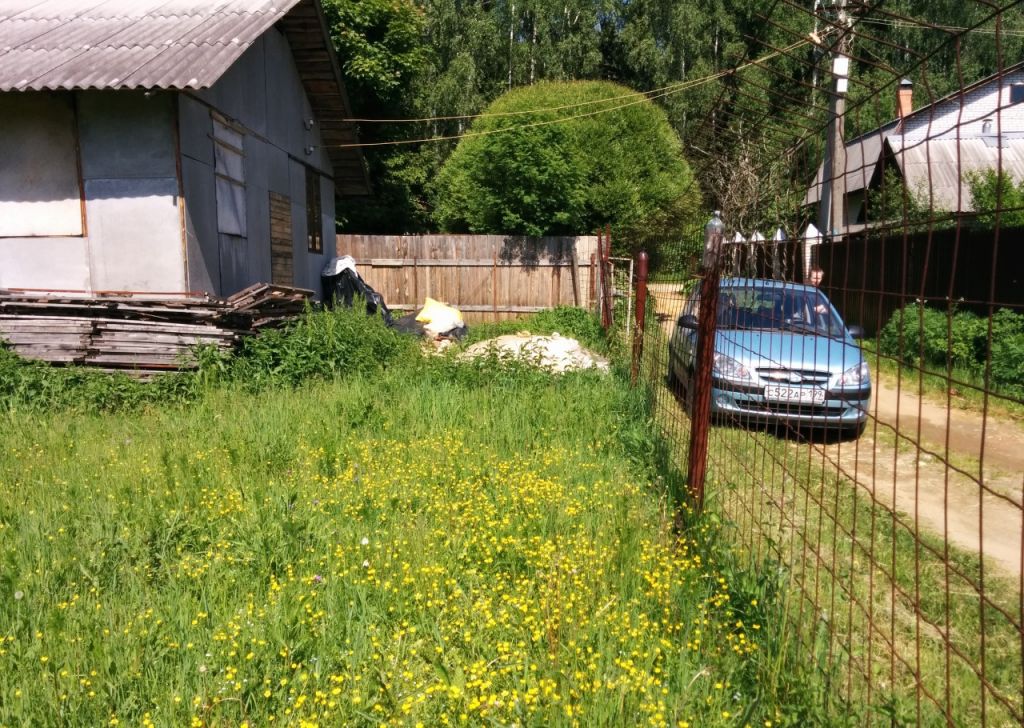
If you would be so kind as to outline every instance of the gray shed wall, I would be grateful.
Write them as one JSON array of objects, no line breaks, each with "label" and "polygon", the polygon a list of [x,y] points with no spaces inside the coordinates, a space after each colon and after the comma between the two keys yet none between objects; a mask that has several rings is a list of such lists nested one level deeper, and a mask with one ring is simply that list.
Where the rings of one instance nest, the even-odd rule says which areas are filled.
[{"label": "gray shed wall", "polygon": [[82,236],[60,237],[3,238],[0,242],[0,287],[95,291],[103,290],[180,291],[186,287],[180,220],[174,141],[174,97],[168,93],[145,94],[131,91],[82,91],[74,94],[83,195],[85,199],[85,230]]},{"label": "gray shed wall", "polygon": [[[212,88],[193,94],[180,94],[178,115],[185,207],[189,288],[228,295],[252,283],[271,281],[269,193],[289,196],[292,208],[292,233],[295,285],[319,291],[319,272],[333,252],[335,205],[331,166],[315,123],[307,130],[305,121],[314,118],[286,39],[275,28],[266,32]],[[218,113],[244,132],[245,188],[247,228],[245,241],[218,235],[213,131],[211,113]],[[306,238],[305,164],[321,171],[322,219],[323,254],[307,253]]]}]

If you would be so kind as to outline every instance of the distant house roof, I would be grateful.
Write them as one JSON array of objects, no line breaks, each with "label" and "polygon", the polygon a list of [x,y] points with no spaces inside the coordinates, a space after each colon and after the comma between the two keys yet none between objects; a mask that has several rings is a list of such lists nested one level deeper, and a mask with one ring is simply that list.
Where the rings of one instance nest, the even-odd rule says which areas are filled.
[{"label": "distant house roof", "polygon": [[[993,91],[1024,81],[1024,63],[1018,63],[913,111],[902,120],[896,119],[847,143],[845,180],[847,193],[865,190],[870,186],[881,164],[891,161],[898,166],[910,190],[931,196],[934,208],[954,211],[970,209],[970,195],[964,173],[996,168],[1001,164],[1004,171],[1015,179],[1024,179],[1024,104],[1010,104],[991,98]],[[805,205],[818,204],[823,186],[823,166],[819,165],[815,179],[808,188],[804,200]],[[1001,142],[997,142],[996,129],[986,130],[984,121],[999,115]]]},{"label": "distant house roof", "polygon": [[330,152],[338,192],[345,194],[367,194],[368,184],[359,149],[336,149],[338,145],[358,142],[354,125],[340,120],[351,116],[349,102],[318,0],[4,0],[0,5],[0,92],[93,89],[157,89],[196,90],[211,87],[265,31],[277,23],[292,47],[295,62],[314,113],[319,117],[321,137]]},{"label": "distant house roof", "polygon": [[1000,168],[1013,180],[1024,180],[1024,133],[1011,135],[1005,134],[1000,144],[994,135],[960,139],[952,138],[913,140],[905,140],[894,134],[886,138],[885,158],[898,166],[908,189],[919,196],[936,210],[961,211],[972,209],[969,173]]},{"label": "distant house roof", "polygon": [[[863,189],[868,187],[874,174],[876,165],[882,152],[885,135],[897,127],[899,122],[892,122],[877,130],[857,138],[846,144],[845,186],[847,192]],[[808,189],[804,201],[804,205],[817,204],[821,197],[824,176],[823,165],[819,165],[815,180]]]}]

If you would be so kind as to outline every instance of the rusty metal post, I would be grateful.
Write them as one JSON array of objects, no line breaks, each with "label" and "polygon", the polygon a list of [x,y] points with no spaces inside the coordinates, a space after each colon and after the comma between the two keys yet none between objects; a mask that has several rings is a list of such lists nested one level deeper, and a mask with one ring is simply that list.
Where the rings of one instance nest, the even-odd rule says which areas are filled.
[{"label": "rusty metal post", "polygon": [[[596,288],[595,292],[596,296],[595,301],[597,312],[603,328],[608,328],[605,323],[604,300],[603,290],[604,284],[604,270],[603,266],[604,254],[604,249],[603,230],[598,227],[597,234],[596,271]],[[592,268],[595,259],[592,255]]]},{"label": "rusty metal post", "polygon": [[644,340],[648,278],[648,268],[649,256],[644,250],[637,255],[637,282],[635,312],[635,322],[633,334],[632,351],[631,384],[635,386],[638,381],[643,351]]},{"label": "rusty metal post", "polygon": [[610,330],[612,323],[612,284],[610,270],[610,258],[611,236],[610,225],[606,227],[604,235],[604,245],[601,249],[601,256],[600,267],[601,269],[602,325],[605,330]]},{"label": "rusty metal post", "polygon": [[597,303],[596,284],[596,257],[595,253],[591,253],[590,258],[589,278],[588,285],[589,290],[588,297],[588,302],[587,306],[589,310],[593,311],[593,309],[589,309],[589,306],[594,305],[600,305]]},{"label": "rusty metal post", "polygon": [[705,247],[702,269],[703,278],[700,287],[696,352],[693,376],[689,384],[687,400],[691,405],[690,413],[691,423],[688,469],[688,487],[696,512],[702,511],[704,499],[708,452],[708,439],[710,424],[711,394],[719,287],[720,256],[723,227],[717,211],[705,229]]}]

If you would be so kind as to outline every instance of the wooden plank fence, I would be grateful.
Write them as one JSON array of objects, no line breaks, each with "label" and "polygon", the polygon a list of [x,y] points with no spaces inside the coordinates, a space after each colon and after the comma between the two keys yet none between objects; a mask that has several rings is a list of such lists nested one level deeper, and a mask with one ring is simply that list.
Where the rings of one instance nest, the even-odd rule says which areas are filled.
[{"label": "wooden plank fence", "polygon": [[383,296],[387,305],[399,315],[419,308],[428,296],[459,308],[468,322],[509,319],[559,305],[590,307],[596,267],[597,236],[531,238],[522,236],[479,235],[337,235],[337,255],[352,255],[362,278]]}]

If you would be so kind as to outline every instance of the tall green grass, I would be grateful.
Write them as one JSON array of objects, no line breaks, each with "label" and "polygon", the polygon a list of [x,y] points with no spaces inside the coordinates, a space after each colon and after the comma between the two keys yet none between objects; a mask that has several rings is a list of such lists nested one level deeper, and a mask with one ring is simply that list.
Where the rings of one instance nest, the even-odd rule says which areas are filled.
[{"label": "tall green grass", "polygon": [[236,358],[211,357],[163,403],[154,391],[111,398],[86,375],[9,362],[0,425],[0,725],[537,725],[801,725],[818,721],[822,694],[788,659],[776,572],[747,572],[714,521],[690,518],[684,535],[672,532],[676,475],[667,469],[646,389],[630,389],[621,377],[590,372],[557,376],[493,358],[463,364],[451,357],[427,357],[372,319],[334,314],[296,327],[298,339],[256,342]]}]

